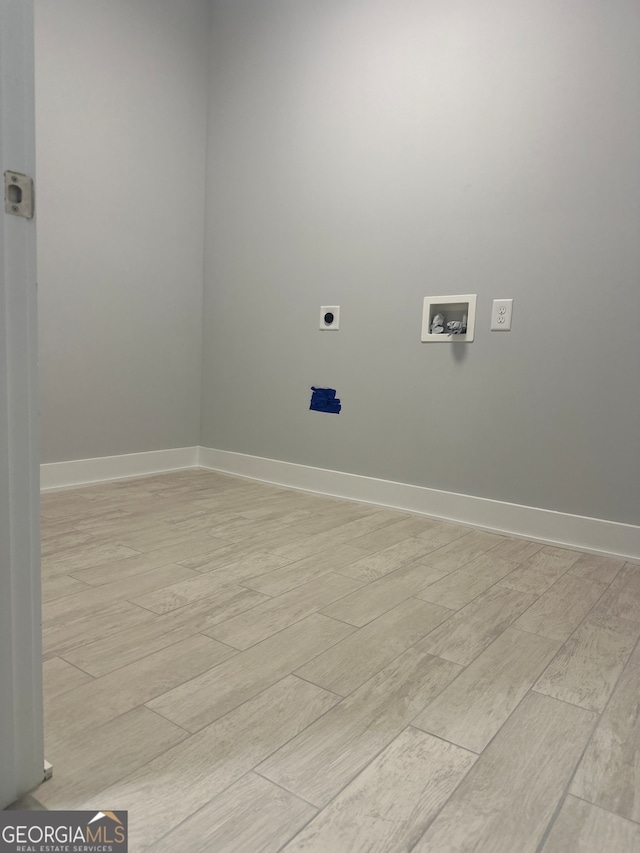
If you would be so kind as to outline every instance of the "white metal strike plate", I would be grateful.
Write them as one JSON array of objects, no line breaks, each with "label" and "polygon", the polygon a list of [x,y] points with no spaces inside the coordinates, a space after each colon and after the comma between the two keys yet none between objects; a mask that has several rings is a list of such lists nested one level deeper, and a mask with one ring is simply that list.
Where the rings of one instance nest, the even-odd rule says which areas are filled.
[{"label": "white metal strike plate", "polygon": [[4,171],[5,193],[5,212],[11,215],[17,216],[29,219],[33,218],[34,212],[34,193],[33,180],[28,176],[24,174],[11,171]]}]

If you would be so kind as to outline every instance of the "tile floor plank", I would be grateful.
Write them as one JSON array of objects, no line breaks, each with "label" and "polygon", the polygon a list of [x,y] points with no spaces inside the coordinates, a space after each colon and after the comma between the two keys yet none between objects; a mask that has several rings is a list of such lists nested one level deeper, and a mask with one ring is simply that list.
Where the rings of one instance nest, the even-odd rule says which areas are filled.
[{"label": "tile floor plank", "polygon": [[52,601],[87,589],[88,585],[66,574],[62,574],[51,577],[42,576],[42,592],[41,596],[42,602]]},{"label": "tile floor plank", "polygon": [[63,653],[64,661],[91,677],[100,677],[158,651],[197,634],[198,630],[166,622],[164,617],[156,617],[140,622],[96,640],[82,644]]},{"label": "tile floor plank", "polygon": [[365,850],[394,851],[409,850],[424,832],[430,822],[475,762],[476,756],[462,749],[408,727],[313,820],[284,848],[284,852],[305,851],[312,853]]},{"label": "tile floor plank", "polygon": [[499,583],[500,585],[519,591],[541,595],[576,563],[580,556],[578,552],[571,551],[550,546],[544,546]]},{"label": "tile floor plank", "polygon": [[43,688],[45,696],[49,699],[74,689],[93,680],[92,676],[57,656],[43,662]]},{"label": "tile floor plank", "polygon": [[93,676],[100,676],[147,656],[153,652],[170,646],[196,634],[205,632],[217,622],[248,609],[261,602],[263,597],[252,591],[230,585],[215,596],[201,600],[165,614],[148,618],[129,627],[63,652],[63,658]]},{"label": "tile floor plank", "polygon": [[92,642],[154,618],[150,612],[127,602],[116,602],[91,612],[84,616],[79,616],[77,612],[66,623],[62,618],[51,625],[42,625],[43,659],[63,655],[82,644]]},{"label": "tile floor plank", "polygon": [[415,537],[406,539],[397,544],[388,547],[382,550],[368,554],[340,569],[340,573],[363,582],[370,582],[378,579],[401,567],[414,562],[427,553],[427,547],[423,539]]},{"label": "tile floor plank", "polygon": [[208,635],[239,649],[246,649],[284,629],[359,588],[361,583],[334,573],[327,573],[305,584],[275,598],[269,598],[252,608],[229,619],[218,623],[206,631]]},{"label": "tile floor plank", "polygon": [[[139,596],[133,596],[129,598],[131,602],[158,615],[165,614],[206,598],[215,598],[230,591],[240,592],[241,588],[235,585],[233,579],[226,574],[216,572],[211,574],[191,576],[185,580],[176,582],[151,591]],[[254,592],[252,598],[256,604],[270,600],[268,597]]]},{"label": "tile floor plank", "polygon": [[640,624],[612,617],[607,618],[592,612],[561,648],[533,687],[534,691],[602,713],[622,670],[640,635]]},{"label": "tile floor plank", "polygon": [[351,545],[369,552],[379,551],[401,542],[407,539],[416,537],[436,526],[436,522],[418,517],[407,517],[370,533],[365,534],[350,541]]},{"label": "tile floor plank", "polygon": [[255,542],[264,536],[275,537],[274,541],[278,541],[284,544],[295,543],[307,540],[307,536],[294,528],[284,526],[270,521],[257,522],[238,514],[233,520],[211,526],[207,531],[212,535],[231,543],[243,544],[249,536]]},{"label": "tile floor plank", "polygon": [[595,717],[594,713],[530,692],[466,776],[415,848],[415,852],[475,850],[479,853],[534,853],[551,818],[590,734]]},{"label": "tile floor plank", "polygon": [[479,654],[534,602],[536,596],[496,586],[483,593],[465,607],[457,611],[445,622],[433,631],[421,642],[420,647],[433,654],[466,666]]},{"label": "tile floor plank", "polygon": [[91,795],[100,796],[102,791],[122,778],[135,771],[188,737],[185,731],[143,707],[137,707],[102,724],[77,733],[73,739],[60,744],[55,738],[53,742],[47,738],[47,756],[54,768],[54,774],[51,780],[38,788],[38,795],[43,805],[50,809],[75,809]]},{"label": "tile floor plank", "polygon": [[488,552],[489,555],[502,558],[511,562],[522,563],[526,561],[543,548],[542,543],[531,542],[525,539],[517,539],[507,538],[502,542]]},{"label": "tile floor plank", "polygon": [[42,558],[42,568],[43,574],[53,575],[58,574],[66,574],[106,564],[129,557],[138,556],[140,552],[134,549],[109,542],[102,544],[88,542],[83,545],[63,551],[57,551],[55,555]]},{"label": "tile floor plank", "polygon": [[380,510],[362,518],[333,527],[330,531],[312,535],[301,541],[283,545],[275,548],[275,553],[287,557],[292,561],[299,560],[331,549],[341,544],[351,544],[351,540],[397,521],[398,517],[396,512],[385,510]]},{"label": "tile floor plank", "polygon": [[[245,545],[249,539],[253,548],[271,553],[276,552],[281,548],[287,547],[300,546],[312,537],[298,531],[293,527],[285,527],[277,528],[266,524],[261,533],[249,528],[244,535],[236,538],[237,544]],[[277,553],[282,565],[292,559],[285,554]]]},{"label": "tile floor plank", "polygon": [[614,617],[640,622],[640,565],[636,565],[626,562],[614,579],[598,608],[599,612]]},{"label": "tile floor plank", "polygon": [[557,581],[529,608],[514,623],[514,627],[533,633],[539,634],[565,642],[606,590],[607,584],[565,574]]},{"label": "tile floor plank", "polygon": [[255,853],[276,853],[318,812],[315,808],[265,779],[253,773],[249,773],[199,810],[147,850],[151,853],[167,853],[171,851],[188,851],[192,853],[230,853],[244,851]]},{"label": "tile floor plank", "polygon": [[98,516],[78,521],[75,525],[75,530],[84,531],[92,535],[109,534],[111,539],[118,539],[120,533],[124,531],[130,535],[150,529],[159,522],[148,512],[140,512],[137,508],[132,511],[130,507],[122,508],[103,512]]},{"label": "tile floor plank", "polygon": [[226,547],[222,541],[211,538],[192,538],[177,545],[162,548],[95,567],[71,572],[73,577],[92,586],[101,586],[107,584],[120,582],[127,579],[133,575],[149,571],[165,565],[178,563],[188,568],[193,568],[187,564],[188,559],[194,559],[195,555],[218,553],[222,548]]},{"label": "tile floor plank", "polygon": [[[237,567],[242,566],[246,571],[241,574],[242,579],[253,577],[289,564],[288,558],[279,557],[259,547],[252,538],[251,543],[235,544],[229,544],[213,551],[207,551],[176,562],[181,565],[204,574],[217,571],[223,569],[227,570],[230,566]],[[239,571],[236,575],[236,580],[240,576]]]},{"label": "tile floor plank", "polygon": [[452,611],[415,599],[408,599],[359,630],[296,670],[296,675],[343,696],[351,693],[450,616]]},{"label": "tile floor plank", "polygon": [[99,614],[107,604],[130,600],[147,592],[161,588],[183,580],[198,576],[198,572],[173,564],[169,564],[136,574],[130,578],[98,587],[89,587],[65,598],[45,603],[42,608],[43,624],[49,626],[59,622],[66,622],[78,615],[86,616],[93,612]]},{"label": "tile floor plank", "polygon": [[472,528],[446,522],[438,522],[432,527],[425,531],[418,534],[418,538],[424,539],[428,547],[428,554],[439,549],[472,532]]},{"label": "tile floor plank", "polygon": [[384,669],[277,751],[256,769],[259,773],[316,806],[324,806],[403,730],[413,717],[449,683],[461,669],[455,665],[411,648]]},{"label": "tile floor plank", "polygon": [[56,697],[48,697],[45,706],[45,726],[50,733],[48,743],[73,740],[79,732],[96,727],[126,712],[207,671],[236,654],[232,649],[202,635],[195,635],[132,663]]},{"label": "tile floor plank", "polygon": [[508,628],[490,645],[420,714],[413,721],[413,725],[477,753],[483,750],[515,709],[559,648],[559,642]]},{"label": "tile floor plank", "polygon": [[334,705],[338,697],[292,676],[287,676],[204,729],[168,750],[136,772],[103,790],[99,796],[89,797],[81,804],[81,808],[101,808],[100,803],[110,802],[110,808],[129,810],[130,849],[139,850],[157,841],[220,794],[278,748],[293,739]]},{"label": "tile floor plank", "polygon": [[611,583],[624,565],[624,560],[611,558],[603,556],[591,554],[581,554],[578,559],[569,570],[569,574],[574,575],[596,581],[607,583]]},{"label": "tile floor plank", "polygon": [[203,469],[188,469],[42,495],[43,643],[47,758],[55,763],[54,779],[38,788],[34,799],[53,808],[123,808],[129,811],[132,850],[250,852],[319,848],[324,853],[407,850],[524,852],[638,848],[640,765],[640,563],[500,535],[409,513],[302,492]]},{"label": "tile floor plank", "polygon": [[414,562],[387,574],[377,580],[365,585],[339,601],[323,609],[324,614],[356,626],[361,627],[387,612],[408,598],[413,596],[421,598],[420,591],[443,576],[442,570],[430,568],[419,562]]},{"label": "tile floor plank", "polygon": [[603,853],[608,850],[612,853],[636,853],[640,848],[640,825],[568,795],[540,853]]},{"label": "tile floor plank", "polygon": [[151,701],[148,706],[185,729],[195,732],[237,707],[353,632],[353,627],[317,614],[312,615],[235,656],[233,663],[229,660]]},{"label": "tile floor plank", "polygon": [[242,580],[242,585],[270,596],[278,596],[330,572],[340,572],[340,569],[365,555],[364,550],[348,545],[338,545],[337,547],[294,562],[289,562],[267,573],[256,574]]},{"label": "tile floor plank", "polygon": [[621,816],[640,823],[640,644],[635,649],[629,659],[585,753],[570,789],[575,795]]},{"label": "tile floor plank", "polygon": [[376,510],[361,504],[346,504],[338,503],[337,505],[327,509],[321,514],[317,513],[293,525],[297,530],[308,535],[313,535],[327,532],[340,525],[371,515]]},{"label": "tile floor plank", "polygon": [[[178,545],[182,542],[188,541],[191,535],[189,531],[180,530],[175,526],[168,523],[161,523],[155,522],[146,526],[133,530],[126,529],[113,536],[119,543],[138,552],[144,553],[164,548],[168,548]],[[221,544],[227,541],[222,537],[216,537]]]},{"label": "tile floor plank", "polygon": [[[504,538],[498,535],[481,531],[473,531],[434,551],[429,552],[423,561],[428,565],[451,572],[462,567],[501,543]],[[427,537],[422,536],[423,541],[428,541]]]},{"label": "tile floor plank", "polygon": [[453,610],[458,610],[471,602],[481,593],[488,589],[515,569],[517,564],[493,556],[491,552],[475,559],[461,568],[447,574],[441,579],[423,589],[417,596],[423,600],[438,604]]},{"label": "tile floor plank", "polygon": [[41,514],[45,520],[76,519],[87,517],[93,514],[100,514],[103,510],[102,506],[93,507],[86,490],[74,490],[65,492],[51,492],[41,495]]}]

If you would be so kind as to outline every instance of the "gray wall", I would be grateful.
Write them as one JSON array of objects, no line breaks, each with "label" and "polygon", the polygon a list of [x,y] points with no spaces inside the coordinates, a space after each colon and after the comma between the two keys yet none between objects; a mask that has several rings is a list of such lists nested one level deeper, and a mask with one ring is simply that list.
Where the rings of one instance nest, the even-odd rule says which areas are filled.
[{"label": "gray wall", "polygon": [[[213,0],[213,35],[209,43],[209,0],[36,1],[40,337],[44,463],[200,444],[218,448],[630,523],[640,522],[640,345],[639,228],[640,64],[635,37],[640,20],[638,1],[430,0]],[[426,294],[478,293],[476,341],[458,346],[419,343],[422,299]],[[344,403],[339,417],[308,412],[310,385],[333,385]],[[494,297],[514,297],[513,332],[490,333],[489,308]],[[317,331],[320,304],[342,305],[342,329],[335,334]],[[203,252],[205,337],[201,359]]]},{"label": "gray wall", "polygon": [[43,462],[50,462],[194,445],[199,442],[204,190],[210,6],[208,0],[111,0],[102,3],[83,0],[36,0],[36,72],[39,241],[39,292]]},{"label": "gray wall", "polygon": [[[640,158],[640,63],[637,42],[640,8],[636,0],[459,0],[272,0],[268,3],[214,0],[207,201],[202,445],[622,522],[640,522],[640,285]],[[475,343],[456,346],[419,343],[423,296],[467,292],[478,293]],[[311,384],[335,386],[344,406],[339,417],[308,412]],[[489,332],[491,299],[514,297],[513,331]],[[341,331],[317,331],[321,304],[342,305]]]}]

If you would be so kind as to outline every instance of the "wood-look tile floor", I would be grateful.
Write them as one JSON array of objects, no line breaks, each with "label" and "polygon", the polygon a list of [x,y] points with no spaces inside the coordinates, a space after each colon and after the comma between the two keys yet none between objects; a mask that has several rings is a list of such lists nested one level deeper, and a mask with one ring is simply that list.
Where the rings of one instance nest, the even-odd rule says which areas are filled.
[{"label": "wood-look tile floor", "polygon": [[243,853],[283,850],[328,853],[431,851],[638,853],[640,845],[640,565],[514,539],[396,512],[283,489],[199,469],[43,495],[42,503],[43,619],[46,754],[55,774],[33,794],[48,809],[128,809],[132,851]]}]

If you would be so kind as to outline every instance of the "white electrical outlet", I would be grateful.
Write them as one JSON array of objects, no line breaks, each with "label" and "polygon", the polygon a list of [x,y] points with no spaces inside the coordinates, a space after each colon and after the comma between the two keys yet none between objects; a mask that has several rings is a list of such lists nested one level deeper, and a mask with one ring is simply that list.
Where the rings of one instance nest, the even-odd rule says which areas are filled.
[{"label": "white electrical outlet", "polygon": [[513,299],[493,299],[491,318],[491,330],[496,331],[507,331],[511,329]]},{"label": "white electrical outlet", "polygon": [[322,306],[320,310],[320,321],[319,326],[320,330],[339,330],[340,310],[340,306]]}]

